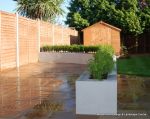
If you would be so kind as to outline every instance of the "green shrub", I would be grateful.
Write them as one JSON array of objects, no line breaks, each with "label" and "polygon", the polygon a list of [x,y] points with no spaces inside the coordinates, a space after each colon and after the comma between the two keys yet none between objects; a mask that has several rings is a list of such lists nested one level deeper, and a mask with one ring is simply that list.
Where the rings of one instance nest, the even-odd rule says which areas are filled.
[{"label": "green shrub", "polygon": [[78,46],[80,50],[80,52],[84,52],[84,47],[86,47],[82,45],[78,45]]},{"label": "green shrub", "polygon": [[56,46],[58,45],[54,46],[50,46],[46,45],[42,47],[41,50],[42,51],[47,52],[51,51],[60,52],[64,51],[62,52],[83,52],[88,53],[93,52],[97,52],[98,49],[100,49],[100,46],[90,46],[76,45],[72,45],[68,46],[70,45],[66,45]]},{"label": "green shrub", "polygon": [[70,52],[80,52],[80,47],[77,45],[71,45],[70,48]]},{"label": "green shrub", "polygon": [[104,76],[106,76],[111,70],[112,72],[113,66],[114,68],[113,55],[113,48],[110,46],[108,46],[104,45],[106,46],[102,46],[101,45],[100,50],[98,50],[94,56],[94,59],[90,60],[88,67],[91,74],[92,78],[96,79],[101,80],[105,78]]},{"label": "green shrub", "polygon": [[52,47],[50,47],[47,45],[46,45],[42,47],[41,50],[42,51],[46,52],[47,51],[52,51]]},{"label": "green shrub", "polygon": [[114,50],[112,46],[110,45],[101,45],[100,48],[101,51],[107,53],[111,56],[115,55],[114,54]]}]

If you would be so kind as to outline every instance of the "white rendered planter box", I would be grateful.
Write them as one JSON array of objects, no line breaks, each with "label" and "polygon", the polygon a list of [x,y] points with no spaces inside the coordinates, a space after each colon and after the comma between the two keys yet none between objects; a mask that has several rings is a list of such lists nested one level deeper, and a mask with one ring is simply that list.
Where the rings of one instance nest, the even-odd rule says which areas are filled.
[{"label": "white rendered planter box", "polygon": [[91,115],[112,115],[117,114],[117,74],[116,65],[114,69],[110,74],[109,73],[107,80],[98,81],[98,80],[89,79],[90,76],[88,71],[85,71],[79,78],[76,82],[76,114]]},{"label": "white rendered planter box", "polygon": [[39,55],[39,62],[43,62],[56,63],[68,63],[83,64],[87,64],[89,60],[93,58],[93,54],[83,53],[66,53],[50,52],[40,52]]}]

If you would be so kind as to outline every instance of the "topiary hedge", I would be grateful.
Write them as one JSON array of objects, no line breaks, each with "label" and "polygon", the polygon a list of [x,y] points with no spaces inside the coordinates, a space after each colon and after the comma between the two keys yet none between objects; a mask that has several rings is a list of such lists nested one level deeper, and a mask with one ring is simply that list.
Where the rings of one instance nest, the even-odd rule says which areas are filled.
[{"label": "topiary hedge", "polygon": [[50,51],[57,52],[86,52],[84,53],[97,52],[100,48],[100,46],[90,46],[76,45],[66,45],[56,46],[58,45],[54,46],[45,45],[45,47],[44,45],[41,49],[41,52],[52,52]]}]

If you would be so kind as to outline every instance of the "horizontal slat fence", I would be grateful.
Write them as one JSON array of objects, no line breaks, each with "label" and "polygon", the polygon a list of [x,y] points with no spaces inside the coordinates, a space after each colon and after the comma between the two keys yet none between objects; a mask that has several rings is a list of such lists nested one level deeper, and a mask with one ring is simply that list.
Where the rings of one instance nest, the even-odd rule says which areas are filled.
[{"label": "horizontal slat fence", "polygon": [[[13,68],[17,67],[17,61],[19,65],[19,66],[31,63],[38,62],[38,55],[40,47],[44,45],[69,45],[74,44],[79,42],[78,37],[78,31],[74,30],[70,28],[59,25],[57,25],[42,21],[29,19],[21,16],[17,17],[18,15],[0,11],[0,70],[8,69],[9,68]],[[17,59],[19,56],[19,62]]]},{"label": "horizontal slat fence", "polygon": [[12,68],[16,66],[16,16],[15,14],[11,14],[3,12],[0,13],[1,19],[0,17],[1,21],[1,26],[0,24],[1,30],[1,35],[0,39],[1,38],[0,42],[1,42],[0,52],[1,52],[0,56],[1,62],[1,69],[3,69]]}]

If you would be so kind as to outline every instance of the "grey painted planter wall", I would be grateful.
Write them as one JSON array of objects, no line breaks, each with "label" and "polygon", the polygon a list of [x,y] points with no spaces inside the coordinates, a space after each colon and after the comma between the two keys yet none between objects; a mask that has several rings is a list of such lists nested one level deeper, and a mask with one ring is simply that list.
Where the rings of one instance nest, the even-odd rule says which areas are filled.
[{"label": "grey painted planter wall", "polygon": [[92,59],[93,55],[94,54],[80,53],[65,53],[49,52],[40,52],[39,55],[39,62],[43,62],[56,63],[68,63],[83,64],[87,64],[90,59]]},{"label": "grey painted planter wall", "polygon": [[76,82],[76,114],[94,115],[110,115],[117,114],[117,74],[116,65],[114,69],[110,74],[109,73],[107,80],[97,81],[98,80],[89,79],[89,72],[87,71],[84,72],[79,78]]}]

